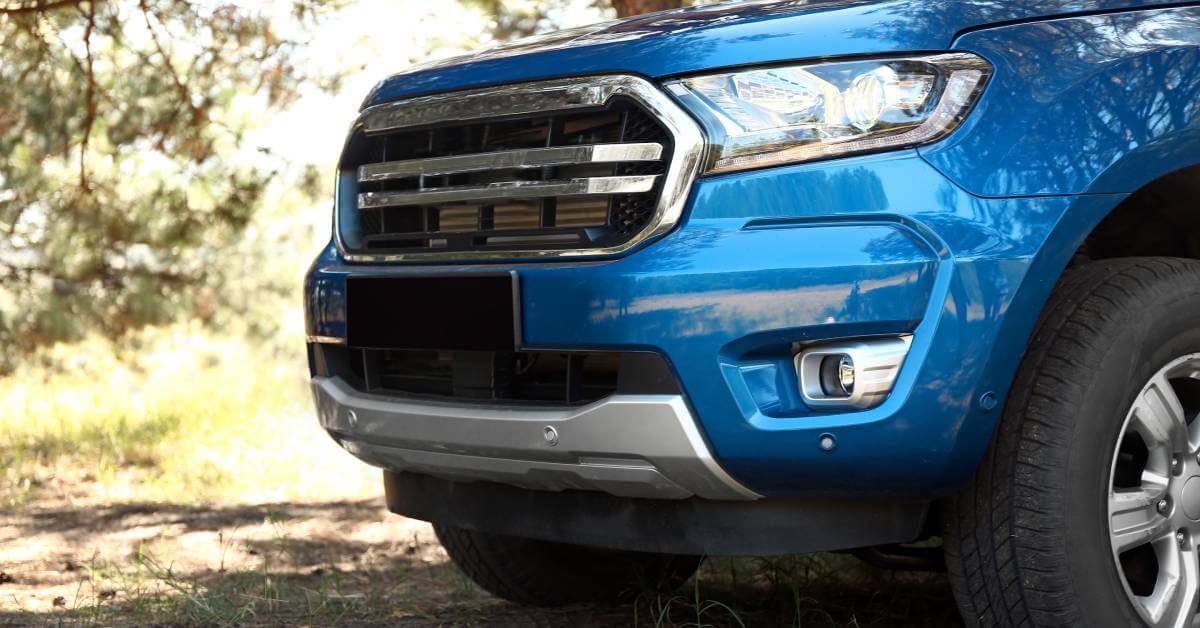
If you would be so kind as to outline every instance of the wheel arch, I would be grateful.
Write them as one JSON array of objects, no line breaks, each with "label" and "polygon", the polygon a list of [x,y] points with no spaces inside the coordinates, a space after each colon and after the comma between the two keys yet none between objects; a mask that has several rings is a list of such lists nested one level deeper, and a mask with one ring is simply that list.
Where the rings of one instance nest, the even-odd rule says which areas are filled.
[{"label": "wheel arch", "polygon": [[1150,180],[1113,207],[1085,236],[1067,267],[1096,260],[1124,257],[1161,256],[1200,259],[1200,190],[1200,162],[1192,165],[1173,170]]},{"label": "wheel arch", "polygon": [[[1128,195],[1090,194],[1078,196],[1031,262],[1021,288],[1012,301],[997,333],[976,396],[994,393],[1002,399],[1007,399],[1018,376],[1023,360],[1036,338],[1038,324],[1050,303],[1052,296],[1067,274],[1081,266],[1109,259],[1135,257],[1174,257],[1200,259],[1200,202],[1200,162],[1176,168],[1164,163],[1161,173]],[[975,417],[982,420],[975,430],[965,425],[970,445],[960,450],[960,460],[973,470],[982,458],[982,452],[997,430],[1004,403],[994,411],[986,413],[974,408]]]}]

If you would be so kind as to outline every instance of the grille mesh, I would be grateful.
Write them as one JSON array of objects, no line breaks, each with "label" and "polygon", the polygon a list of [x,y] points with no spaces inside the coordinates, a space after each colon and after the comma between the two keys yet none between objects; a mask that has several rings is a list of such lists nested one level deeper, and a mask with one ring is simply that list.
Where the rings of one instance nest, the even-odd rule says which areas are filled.
[{"label": "grille mesh", "polygon": [[356,203],[342,213],[340,228],[346,248],[352,252],[378,254],[504,250],[592,249],[619,245],[632,239],[652,221],[672,152],[672,135],[633,99],[613,98],[606,107],[515,118],[442,125],[370,135],[356,133],[350,141],[341,169],[356,173],[354,194],[341,196]]}]

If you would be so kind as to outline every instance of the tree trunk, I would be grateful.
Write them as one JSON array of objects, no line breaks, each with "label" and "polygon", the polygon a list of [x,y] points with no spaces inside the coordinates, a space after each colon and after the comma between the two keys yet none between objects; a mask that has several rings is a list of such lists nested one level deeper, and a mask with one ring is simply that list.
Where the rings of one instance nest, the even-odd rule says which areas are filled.
[{"label": "tree trunk", "polygon": [[625,17],[676,8],[683,6],[683,0],[611,0],[612,5],[616,12],[618,17]]}]

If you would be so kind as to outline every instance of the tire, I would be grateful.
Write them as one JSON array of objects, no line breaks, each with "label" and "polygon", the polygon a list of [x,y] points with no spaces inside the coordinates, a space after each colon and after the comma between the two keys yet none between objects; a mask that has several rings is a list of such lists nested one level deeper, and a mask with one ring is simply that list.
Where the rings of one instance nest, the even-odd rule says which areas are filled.
[{"label": "tire", "polygon": [[[1169,258],[1128,258],[1095,262],[1067,272],[1048,303],[1024,357],[996,433],[971,483],[959,494],[944,501],[942,513],[947,568],[957,601],[968,626],[1088,626],[1191,625],[1196,606],[1198,525],[1184,510],[1200,518],[1200,480],[1185,493],[1182,488],[1190,478],[1199,478],[1200,421],[1193,432],[1189,424],[1200,409],[1195,377],[1200,375],[1200,261]],[[1181,574],[1178,615],[1153,622],[1149,606],[1153,593],[1170,591],[1162,579],[1173,563]],[[1133,546],[1130,531],[1141,531],[1130,520],[1145,520],[1146,534],[1158,540]],[[1163,417],[1165,438],[1142,438],[1146,424],[1153,426]],[[1161,500],[1151,488],[1158,487],[1159,469],[1163,468]],[[1180,405],[1171,410],[1166,391],[1173,392]],[[1120,510],[1126,505],[1136,496],[1137,510]]]},{"label": "tire", "polygon": [[580,546],[491,534],[438,524],[433,524],[437,537],[455,564],[480,587],[497,596],[520,605],[549,607],[581,602],[602,603],[633,599],[642,594],[673,591],[694,574],[701,562],[701,557],[604,550]]}]

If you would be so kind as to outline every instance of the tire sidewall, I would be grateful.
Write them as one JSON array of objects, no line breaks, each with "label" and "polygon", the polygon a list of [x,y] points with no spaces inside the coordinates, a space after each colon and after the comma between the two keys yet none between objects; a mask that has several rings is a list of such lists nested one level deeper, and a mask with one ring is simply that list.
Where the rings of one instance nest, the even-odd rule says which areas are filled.
[{"label": "tire sidewall", "polygon": [[1120,571],[1111,551],[1108,524],[1108,497],[1112,462],[1127,415],[1137,396],[1153,375],[1173,360],[1192,353],[1200,353],[1200,294],[1168,294],[1144,303],[1144,309],[1127,317],[1122,330],[1110,339],[1104,339],[1110,348],[1097,365],[1077,365],[1084,369],[1095,368],[1095,375],[1078,411],[1068,455],[1064,502],[1066,528],[1064,532],[1076,596],[1086,626],[1141,625],[1139,616],[1126,594]]}]

